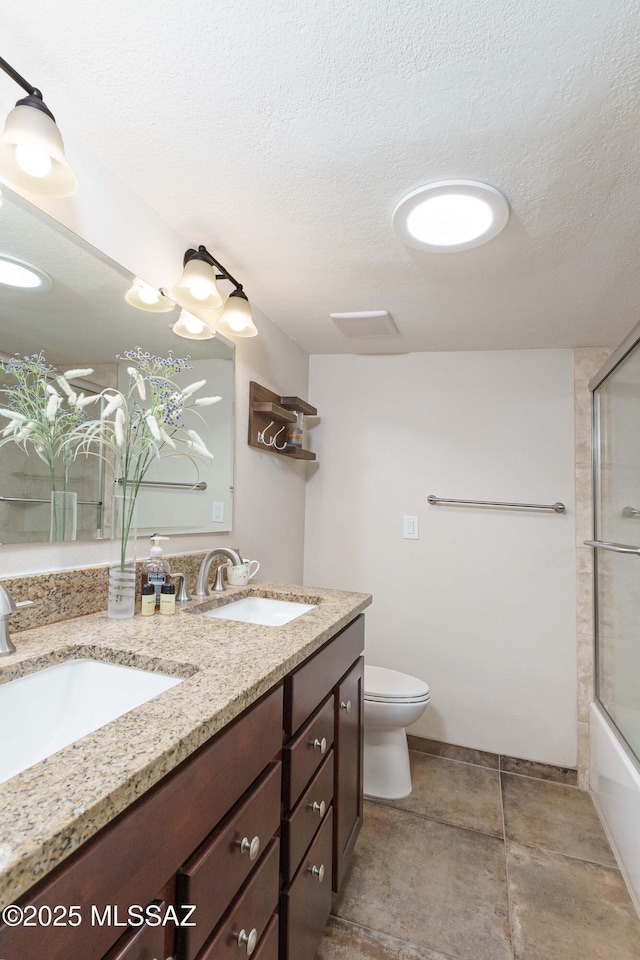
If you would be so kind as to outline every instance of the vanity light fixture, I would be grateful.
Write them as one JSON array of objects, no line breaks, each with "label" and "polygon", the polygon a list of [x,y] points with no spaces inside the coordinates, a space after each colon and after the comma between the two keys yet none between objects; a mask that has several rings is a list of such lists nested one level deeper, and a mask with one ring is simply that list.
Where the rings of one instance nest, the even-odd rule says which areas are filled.
[{"label": "vanity light fixture", "polygon": [[5,254],[0,254],[0,285],[25,290],[42,292],[52,289],[53,285],[51,277],[39,268],[27,261]]},{"label": "vanity light fixture", "polygon": [[217,280],[228,280],[235,288],[226,300],[222,312],[216,322],[216,330],[227,336],[237,338],[254,337],[259,333],[253,321],[250,304],[241,284],[201,245],[196,249],[188,249],[184,256],[184,270],[181,278],[171,289],[171,295],[180,305],[188,310],[215,310],[222,306],[223,300],[217,285]]},{"label": "vanity light fixture", "polygon": [[190,313],[186,309],[182,309],[176,322],[172,325],[172,329],[175,334],[186,339],[195,340],[205,340],[212,339],[215,335],[214,331],[202,320]]},{"label": "vanity light fixture", "polygon": [[65,156],[63,141],[53,115],[44,102],[42,93],[27,81],[12,67],[0,57],[0,69],[26,91],[27,96],[17,102],[6,118],[4,131],[0,137],[0,175],[16,187],[41,195],[60,197],[70,196],[77,191],[77,179]]},{"label": "vanity light fixture", "polygon": [[251,307],[248,300],[241,287],[230,294],[226,302],[220,318],[217,324],[217,328],[223,335],[231,337],[244,338],[257,336],[258,332],[253,321]]},{"label": "vanity light fixture", "polygon": [[132,285],[125,295],[126,302],[138,309],[154,313],[166,313],[175,309],[175,304],[165,295],[163,290],[156,289],[135,276]]},{"label": "vanity light fixture", "polygon": [[496,236],[506,225],[509,215],[509,205],[503,194],[493,186],[478,181],[454,179],[431,182],[412,191],[397,204],[392,219],[394,229],[404,242],[418,249],[441,252],[451,252],[469,249],[487,242]]}]

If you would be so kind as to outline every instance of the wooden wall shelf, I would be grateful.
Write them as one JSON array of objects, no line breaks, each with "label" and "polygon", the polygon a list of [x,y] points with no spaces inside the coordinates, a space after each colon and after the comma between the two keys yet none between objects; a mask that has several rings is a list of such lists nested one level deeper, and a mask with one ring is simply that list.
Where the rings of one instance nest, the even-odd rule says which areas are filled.
[{"label": "wooden wall shelf", "polygon": [[[306,401],[294,396],[279,396],[257,382],[250,381],[248,442],[250,446],[293,459],[312,461],[316,461],[316,453],[302,448],[285,448],[287,428],[297,420],[294,411],[299,411],[308,416],[317,416],[317,409]],[[258,438],[264,433],[266,441],[275,438],[278,447],[262,441]]]}]

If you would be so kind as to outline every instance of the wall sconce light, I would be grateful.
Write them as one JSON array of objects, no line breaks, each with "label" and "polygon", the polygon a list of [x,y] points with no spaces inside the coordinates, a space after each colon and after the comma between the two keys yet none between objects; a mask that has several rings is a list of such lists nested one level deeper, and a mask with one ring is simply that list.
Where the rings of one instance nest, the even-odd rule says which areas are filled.
[{"label": "wall sconce light", "polygon": [[217,325],[217,330],[226,336],[235,337],[252,337],[259,333],[253,322],[251,307],[248,299],[240,287],[229,295]]},{"label": "wall sconce light", "polygon": [[199,318],[190,313],[186,310],[182,309],[177,321],[172,325],[172,329],[175,334],[186,339],[195,340],[206,340],[211,339],[216,335],[209,325]]},{"label": "wall sconce light", "polygon": [[165,294],[163,290],[156,289],[135,276],[132,285],[125,295],[126,302],[138,309],[154,313],[166,313],[175,309],[175,304]]},{"label": "wall sconce light", "polygon": [[236,289],[230,294],[216,323],[216,330],[229,337],[252,337],[257,335],[258,331],[253,322],[250,304],[241,284],[201,245],[196,249],[187,250],[184,257],[184,268],[182,276],[170,291],[173,298],[182,306],[189,310],[215,310],[222,305],[223,299],[217,287],[217,280],[224,279],[229,281]]},{"label": "wall sconce light", "polygon": [[77,179],[65,156],[63,141],[53,115],[43,101],[42,93],[30,84],[4,60],[0,57],[0,69],[26,91],[27,96],[20,100],[7,116],[4,130],[0,138],[0,175],[19,188],[38,194],[56,197],[68,197],[77,191]]}]

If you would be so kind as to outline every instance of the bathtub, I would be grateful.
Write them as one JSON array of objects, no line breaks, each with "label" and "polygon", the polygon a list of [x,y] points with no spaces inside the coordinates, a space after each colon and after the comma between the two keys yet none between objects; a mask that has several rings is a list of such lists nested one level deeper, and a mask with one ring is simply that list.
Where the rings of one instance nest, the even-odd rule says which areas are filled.
[{"label": "bathtub", "polygon": [[593,799],[614,851],[637,910],[640,915],[640,769],[636,760],[617,732],[615,727],[598,703],[592,703],[590,709],[590,782]]}]

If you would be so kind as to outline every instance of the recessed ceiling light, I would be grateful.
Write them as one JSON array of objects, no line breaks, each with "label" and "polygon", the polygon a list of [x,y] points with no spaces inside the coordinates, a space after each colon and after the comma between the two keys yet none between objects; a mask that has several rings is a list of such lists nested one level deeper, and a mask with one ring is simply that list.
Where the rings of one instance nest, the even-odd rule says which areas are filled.
[{"label": "recessed ceiling light", "polygon": [[392,219],[393,227],[404,242],[418,249],[443,252],[453,252],[471,248],[489,241],[503,229],[509,217],[508,202],[502,193],[488,184],[469,180],[444,180],[431,183],[414,190],[402,199],[395,208]]},{"label": "recessed ceiling light", "polygon": [[6,254],[0,254],[0,284],[10,287],[33,291],[43,291],[52,289],[53,283],[49,275],[31,263]]}]

